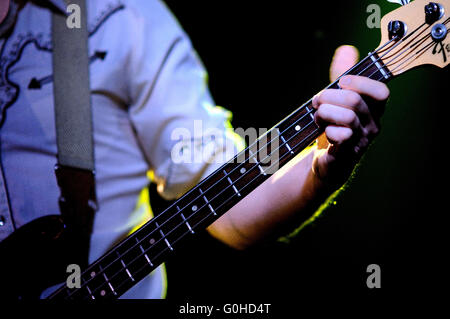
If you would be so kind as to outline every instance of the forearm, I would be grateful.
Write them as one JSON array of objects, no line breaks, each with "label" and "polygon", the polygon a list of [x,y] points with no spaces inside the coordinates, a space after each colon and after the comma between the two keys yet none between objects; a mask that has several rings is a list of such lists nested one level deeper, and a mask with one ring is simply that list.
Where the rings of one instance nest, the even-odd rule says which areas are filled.
[{"label": "forearm", "polygon": [[235,248],[242,249],[247,247],[266,238],[279,237],[299,226],[313,214],[334,189],[321,182],[311,170],[314,153],[313,149],[303,156],[298,156],[288,163],[209,227],[208,231],[216,238]]},{"label": "forearm", "polygon": [[[326,89],[312,99],[312,106],[316,111],[314,115],[316,124],[323,128],[324,133],[318,142],[320,152],[315,147],[307,154],[296,158],[282,168],[212,225],[209,228],[210,234],[236,248],[244,248],[265,238],[279,237],[300,226],[313,215],[323,202],[347,179],[354,167],[379,131],[380,118],[389,95],[389,89],[385,84],[362,76],[344,75],[339,80],[340,89]],[[332,65],[332,82],[340,74],[356,62],[357,53],[353,47],[344,46],[337,50]]]}]

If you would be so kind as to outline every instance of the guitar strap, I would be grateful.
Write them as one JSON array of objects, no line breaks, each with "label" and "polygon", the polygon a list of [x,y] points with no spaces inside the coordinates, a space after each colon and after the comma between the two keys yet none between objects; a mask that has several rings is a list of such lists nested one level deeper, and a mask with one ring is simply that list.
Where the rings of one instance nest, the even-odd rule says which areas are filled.
[{"label": "guitar strap", "polygon": [[81,25],[77,25],[77,21],[70,25],[67,20],[72,18],[55,11],[52,13],[53,71],[54,106],[57,142],[57,164],[55,168],[55,173],[61,193],[59,200],[60,211],[74,247],[69,248],[77,255],[76,260],[83,266],[87,264],[90,236],[92,230],[94,214],[97,209],[95,189],[93,131],[90,91],[88,45],[87,12],[85,0],[70,0],[71,4],[75,4],[79,9]]}]

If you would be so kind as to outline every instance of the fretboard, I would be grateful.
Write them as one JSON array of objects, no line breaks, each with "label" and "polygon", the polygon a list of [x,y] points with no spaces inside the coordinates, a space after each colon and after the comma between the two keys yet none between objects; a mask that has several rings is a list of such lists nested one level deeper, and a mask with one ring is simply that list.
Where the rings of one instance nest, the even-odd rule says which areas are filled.
[{"label": "fretboard", "polygon": [[[324,131],[314,121],[314,110],[309,100],[281,121],[263,136],[222,166],[162,212],[101,257],[81,273],[81,288],[69,288],[64,285],[49,297],[51,298],[66,299],[94,299],[117,298],[124,293],[166,260],[185,238],[195,235],[197,231],[205,228],[225,213],[272,175],[277,170],[283,166],[313,142]],[[360,75],[385,82],[391,78],[391,74],[375,53],[365,58],[344,74]],[[337,80],[326,88],[339,88]]]}]

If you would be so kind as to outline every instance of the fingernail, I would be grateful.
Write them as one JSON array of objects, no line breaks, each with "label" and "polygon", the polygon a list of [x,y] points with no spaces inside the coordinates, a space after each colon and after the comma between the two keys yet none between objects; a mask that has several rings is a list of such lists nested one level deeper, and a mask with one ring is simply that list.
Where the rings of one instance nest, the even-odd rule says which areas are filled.
[{"label": "fingernail", "polygon": [[318,106],[318,101],[317,103],[318,98],[318,94],[316,94],[312,99],[312,106],[313,108],[317,108]]}]

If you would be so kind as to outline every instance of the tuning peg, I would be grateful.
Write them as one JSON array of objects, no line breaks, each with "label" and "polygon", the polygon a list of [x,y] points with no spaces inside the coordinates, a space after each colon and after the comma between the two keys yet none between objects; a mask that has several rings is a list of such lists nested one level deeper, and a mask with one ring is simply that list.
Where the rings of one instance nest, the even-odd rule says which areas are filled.
[{"label": "tuning peg", "polygon": [[395,20],[396,21],[391,21],[388,23],[388,27],[389,39],[393,39],[394,37],[398,39],[402,38],[406,33],[407,31],[407,27],[405,23],[401,21]]},{"label": "tuning peg", "polygon": [[402,6],[410,3],[410,0],[387,0],[388,2],[395,3],[402,5]]},{"label": "tuning peg", "polygon": [[431,25],[432,24],[440,19],[444,14],[444,8],[440,4],[432,2],[431,2],[425,6],[426,22]]},{"label": "tuning peg", "polygon": [[435,42],[440,42],[445,39],[448,31],[446,26],[443,24],[435,24],[432,29],[431,34],[432,37]]}]

